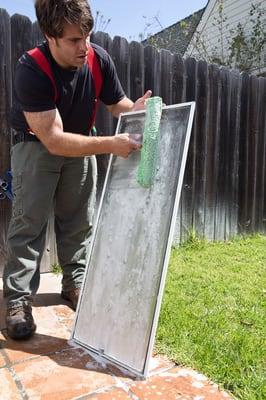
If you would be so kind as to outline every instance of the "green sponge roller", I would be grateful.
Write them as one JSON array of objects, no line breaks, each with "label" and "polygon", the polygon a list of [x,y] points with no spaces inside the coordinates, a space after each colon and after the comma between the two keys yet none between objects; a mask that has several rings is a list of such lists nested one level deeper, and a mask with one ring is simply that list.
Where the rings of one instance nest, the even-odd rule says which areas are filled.
[{"label": "green sponge roller", "polygon": [[146,114],[144,126],[143,137],[143,145],[141,151],[141,158],[137,173],[137,181],[141,186],[145,187],[149,187],[153,184],[156,172],[156,168],[158,155],[158,145],[160,137],[160,130],[159,130],[162,112],[162,101],[161,97],[156,96],[149,98],[146,102]]}]

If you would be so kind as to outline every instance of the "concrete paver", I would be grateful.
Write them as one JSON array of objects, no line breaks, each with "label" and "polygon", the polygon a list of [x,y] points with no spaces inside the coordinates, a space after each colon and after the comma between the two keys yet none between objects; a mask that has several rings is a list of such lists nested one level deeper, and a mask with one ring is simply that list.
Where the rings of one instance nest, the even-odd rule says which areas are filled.
[{"label": "concrete paver", "polygon": [[113,386],[115,382],[114,378],[104,371],[87,369],[86,364],[92,361],[89,355],[84,353],[82,349],[71,349],[65,351],[57,352],[47,357],[41,357],[13,366],[14,370],[30,398],[48,400],[67,400],[90,394],[101,388]]},{"label": "concrete paver", "polygon": [[20,392],[16,385],[14,378],[9,370],[5,368],[1,369],[0,370],[0,399],[3,400],[21,400],[22,396],[21,398]]},{"label": "concrete paver", "polygon": [[[32,400],[83,400],[87,399],[102,400],[228,400],[232,398],[226,393],[219,390],[218,386],[212,383],[204,376],[190,369],[177,367],[174,363],[162,356],[153,357],[150,362],[149,377],[146,381],[139,381],[133,380],[114,367],[109,365],[105,368],[94,360],[88,352],[69,342],[74,318],[74,313],[67,304],[60,296],[61,284],[61,277],[50,274],[42,274],[40,289],[34,301],[33,313],[37,326],[37,333],[27,341],[14,341],[6,336],[4,316],[4,304],[1,295],[0,300],[0,400],[7,400],[27,399]],[[2,282],[0,280],[0,295]]]},{"label": "concrete paver", "polygon": [[89,399],[98,400],[132,400],[132,395],[129,394],[128,391],[120,388],[111,388],[110,390],[100,393],[95,394],[89,397]]},{"label": "concrete paver", "polygon": [[158,400],[176,400],[181,395],[180,399],[196,400],[227,400],[230,398],[226,393],[219,391],[217,385],[210,383],[206,377],[190,369],[176,367],[153,377],[144,382],[133,383],[130,390],[141,400],[149,399]]},{"label": "concrete paver", "polygon": [[4,367],[6,365],[6,361],[2,354],[0,352],[0,368]]}]

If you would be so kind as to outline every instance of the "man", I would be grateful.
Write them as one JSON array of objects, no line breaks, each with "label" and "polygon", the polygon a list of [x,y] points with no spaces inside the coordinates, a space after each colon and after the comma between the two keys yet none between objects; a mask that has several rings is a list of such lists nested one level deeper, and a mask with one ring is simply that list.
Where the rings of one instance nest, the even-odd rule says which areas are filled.
[{"label": "man", "polygon": [[96,85],[87,62],[87,53],[93,48],[100,66],[102,78],[102,83],[99,98],[116,118],[120,113],[144,108],[145,100],[151,96],[151,91],[147,91],[144,96],[134,103],[125,96],[110,57],[101,47],[90,43],[90,34],[93,27],[93,20],[87,0],[35,0],[35,6],[37,19],[46,39],[38,48],[45,57],[51,69],[54,81],[43,71],[30,53],[25,53],[18,62],[14,85],[14,103],[12,111],[12,125],[15,131],[14,142],[11,152],[14,197],[13,212],[8,234],[8,257],[4,272],[4,295],[7,305],[6,323],[8,335],[14,339],[22,339],[30,337],[36,330],[31,307],[33,296],[37,291],[40,278],[39,265],[44,248],[47,223],[52,207],[54,208],[58,258],[63,271],[62,286],[62,297],[70,301],[75,310],[77,303],[84,272],[86,243],[91,227],[95,194],[95,183],[96,175],[94,154],[112,153],[126,158],[134,151],[140,149],[141,145],[130,138],[127,133],[115,136],[97,137],[89,135],[95,107]]}]

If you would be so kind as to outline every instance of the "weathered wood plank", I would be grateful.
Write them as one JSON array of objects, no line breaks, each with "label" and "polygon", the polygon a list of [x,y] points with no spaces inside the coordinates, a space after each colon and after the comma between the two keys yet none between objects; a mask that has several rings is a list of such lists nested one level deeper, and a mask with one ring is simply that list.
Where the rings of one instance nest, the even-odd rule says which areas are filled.
[{"label": "weathered wood plank", "polygon": [[12,81],[14,78],[14,74],[15,70],[18,60],[22,55],[26,51],[33,47],[32,40],[32,24],[29,18],[18,14],[14,14],[11,18],[11,49],[12,71]]},{"label": "weathered wood plank", "polygon": [[129,94],[132,101],[135,101],[144,94],[144,47],[139,43],[134,41],[129,44],[129,50],[130,78],[130,89]]},{"label": "weathered wood plank", "polygon": [[249,194],[248,199],[248,220],[250,221],[248,229],[251,233],[255,232],[256,206],[256,194],[258,183],[257,179],[256,168],[258,161],[257,157],[258,153],[258,120],[257,118],[259,105],[258,102],[258,79],[254,76],[250,76],[250,80],[249,82],[250,86],[249,111],[249,144],[248,187]]},{"label": "weathered wood plank", "polygon": [[[171,67],[172,89],[172,103],[175,104],[182,103],[186,101],[186,77],[184,61],[182,57],[178,54],[174,54]],[[182,225],[183,221],[183,207],[186,211],[186,201],[183,199],[186,199],[186,193],[188,190],[188,196],[190,196],[190,186],[186,179],[187,179],[186,172],[185,173],[182,189],[177,216],[174,237],[174,242],[177,244],[183,241],[182,233],[183,231]],[[187,237],[186,233],[184,237]]]},{"label": "weathered wood plank", "polygon": [[118,36],[115,36],[112,42],[112,46],[111,55],[115,65],[120,81],[125,92],[129,97],[130,86],[129,81],[129,79],[130,65],[128,61],[129,59],[129,45],[126,39]]},{"label": "weathered wood plank", "polygon": [[[6,10],[0,9],[0,94],[1,92],[0,101],[0,177],[4,178],[5,172],[10,169],[10,120],[11,98],[11,33],[10,18]],[[11,201],[4,199],[0,201],[0,277],[2,273],[6,257],[7,245],[6,247],[7,231],[11,213]]]},{"label": "weathered wood plank", "polygon": [[258,124],[258,160],[256,168],[257,178],[258,183],[257,187],[256,196],[257,201],[256,214],[256,230],[262,233],[266,233],[266,173],[265,175],[266,167],[266,115],[265,111],[266,97],[266,79],[260,77],[258,82],[259,86],[258,91],[258,108],[257,112]]},{"label": "weathered wood plank", "polygon": [[226,201],[227,208],[226,217],[226,238],[234,237],[238,232],[238,201],[239,195],[238,191],[239,179],[239,146],[240,124],[240,98],[241,80],[239,72],[232,70],[230,73],[230,91],[231,89],[230,108],[228,108],[229,128],[227,136],[227,144],[228,162],[229,166],[228,170],[229,178],[229,192]]},{"label": "weathered wood plank", "polygon": [[[195,222],[196,204],[195,181],[195,167],[197,147],[197,122],[199,118],[196,103],[196,109],[190,142],[184,178],[183,187],[180,205],[182,214],[181,231],[181,240],[185,241],[192,229],[196,229]],[[187,102],[196,100],[196,82],[195,78],[196,74],[197,63],[194,58],[188,58],[184,60],[185,74],[185,81],[186,85],[185,92],[185,101]]]},{"label": "weathered wood plank", "polygon": [[246,231],[249,224],[247,206],[248,208],[248,164],[249,160],[248,155],[248,149],[249,143],[248,139],[249,133],[249,108],[248,106],[250,93],[249,82],[249,75],[246,73],[241,74],[240,117],[240,126],[239,149],[239,193],[238,204],[239,208],[238,217],[238,227],[240,232],[243,233]]},{"label": "weathered wood plank", "polygon": [[186,98],[186,73],[184,63],[184,59],[179,55],[181,54],[174,54],[173,57],[171,79],[172,77],[172,100],[173,104],[176,104],[181,103],[187,101]]},{"label": "weathered wood plank", "polygon": [[207,130],[207,112],[209,99],[208,74],[208,64],[204,61],[200,61],[197,63],[196,88],[196,95],[195,99],[197,106],[197,119],[194,124],[197,128],[195,138],[195,168],[194,172],[195,180],[195,187],[196,208],[194,224],[197,228],[197,232],[200,236],[205,237],[206,220],[206,215],[207,211],[205,198],[207,195],[206,191],[208,176],[208,159],[209,155],[207,151],[207,141],[209,133]]},{"label": "weathered wood plank", "polygon": [[221,94],[220,92],[221,102],[220,127],[219,158],[218,167],[217,203],[216,214],[216,236],[218,240],[226,240],[228,232],[226,228],[226,221],[228,209],[227,202],[231,201],[230,198],[230,164],[228,150],[230,143],[229,120],[229,112],[231,104],[230,99],[230,77],[229,70],[223,67],[220,68],[221,80]]},{"label": "weathered wood plank", "polygon": [[45,38],[44,37],[40,29],[39,25],[37,21],[35,21],[32,25],[32,41],[33,47],[34,47],[43,42]]},{"label": "weathered wood plank", "polygon": [[218,162],[219,148],[219,140],[218,121],[220,114],[220,82],[219,84],[220,76],[218,65],[208,65],[208,107],[206,111],[206,136],[206,152],[207,156],[205,166],[205,170],[207,175],[205,191],[205,235],[208,240],[215,240],[215,217],[217,197]]},{"label": "weathered wood plank", "polygon": [[152,90],[154,96],[159,96],[160,94],[160,82],[158,78],[159,60],[160,56],[159,53],[154,47],[150,46],[146,46],[144,49],[144,56],[145,74],[144,83],[145,81],[144,87],[144,91],[148,90],[148,89]]},{"label": "weathered wood plank", "polygon": [[172,94],[173,92],[172,65],[173,63],[173,56],[169,51],[165,50],[161,50],[160,53],[160,95],[162,98],[164,104],[169,105],[173,104]]}]

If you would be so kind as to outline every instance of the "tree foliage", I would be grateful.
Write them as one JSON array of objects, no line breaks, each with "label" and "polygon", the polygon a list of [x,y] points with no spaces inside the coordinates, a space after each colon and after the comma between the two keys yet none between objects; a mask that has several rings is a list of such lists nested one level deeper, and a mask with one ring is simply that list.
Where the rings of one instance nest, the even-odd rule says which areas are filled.
[{"label": "tree foliage", "polygon": [[259,73],[265,65],[264,57],[265,53],[266,34],[263,23],[263,17],[265,14],[265,9],[262,8],[262,3],[256,5],[252,4],[249,12],[249,16],[244,23],[238,23],[235,27],[229,28],[228,19],[224,11],[224,0],[219,0],[218,11],[218,17],[215,16],[213,26],[217,27],[219,33],[218,38],[218,44],[211,48],[208,45],[209,39],[204,34],[196,30],[192,44],[196,51],[193,55],[197,58],[204,59],[210,63],[215,63],[248,72],[256,69]]},{"label": "tree foliage", "polygon": [[[193,49],[191,54],[197,59],[203,59],[210,63],[215,63],[248,72],[255,71],[259,74],[265,66],[265,53],[266,33],[263,19],[266,12],[263,0],[256,4],[251,4],[247,19],[243,23],[239,23],[235,26],[230,26],[224,8],[224,0],[218,0],[218,13],[214,20],[213,25],[218,31],[218,37],[217,44],[210,48],[211,38],[205,32],[200,32],[197,28],[198,22],[197,13],[179,23],[179,42],[188,38]],[[171,48],[171,52],[174,46],[170,46],[170,41],[175,43],[176,39],[173,34],[169,31],[167,37],[163,31],[156,35],[149,34],[146,38],[147,43],[152,45],[157,48]]]}]

